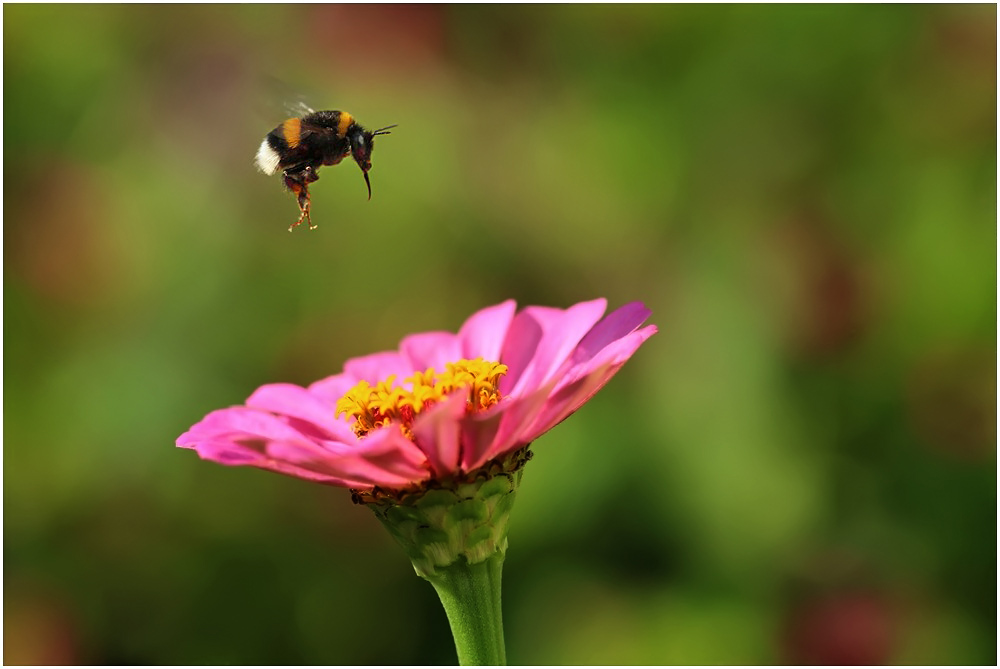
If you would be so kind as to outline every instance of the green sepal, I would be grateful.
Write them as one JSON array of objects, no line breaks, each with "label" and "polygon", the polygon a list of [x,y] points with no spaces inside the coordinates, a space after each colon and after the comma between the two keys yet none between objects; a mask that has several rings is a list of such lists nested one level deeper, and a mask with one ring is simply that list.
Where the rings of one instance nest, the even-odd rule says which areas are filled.
[{"label": "green sepal", "polygon": [[353,491],[354,502],[368,505],[410,558],[417,574],[430,582],[438,594],[449,620],[460,665],[502,665],[506,663],[501,606],[501,585],[502,567],[506,553],[509,517],[523,473],[523,466],[532,456],[527,446],[468,474],[430,482],[417,489],[398,491],[378,489]]},{"label": "green sepal", "polygon": [[509,517],[523,471],[522,466],[531,456],[525,447],[468,475],[432,482],[420,489],[404,491],[355,491],[355,501],[368,505],[410,558],[417,574],[430,580],[438,570],[461,560],[470,565],[476,565],[498,554],[502,557],[506,554]]}]

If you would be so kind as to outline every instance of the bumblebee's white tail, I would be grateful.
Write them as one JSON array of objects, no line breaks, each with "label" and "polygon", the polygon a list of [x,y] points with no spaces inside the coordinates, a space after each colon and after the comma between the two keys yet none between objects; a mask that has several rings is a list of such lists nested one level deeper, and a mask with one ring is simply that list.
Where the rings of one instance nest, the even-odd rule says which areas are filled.
[{"label": "bumblebee's white tail", "polygon": [[259,148],[255,158],[255,164],[260,171],[267,175],[273,175],[277,170],[280,160],[278,153],[269,145],[267,138],[265,138]]}]

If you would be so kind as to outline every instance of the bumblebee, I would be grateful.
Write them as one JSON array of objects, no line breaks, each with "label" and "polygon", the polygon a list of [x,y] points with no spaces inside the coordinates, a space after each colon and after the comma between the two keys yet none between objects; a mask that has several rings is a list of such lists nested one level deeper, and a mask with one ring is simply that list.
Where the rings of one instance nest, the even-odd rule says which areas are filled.
[{"label": "bumblebee", "polygon": [[371,158],[374,136],[387,134],[392,125],[372,131],[365,130],[347,111],[334,111],[311,112],[301,117],[289,118],[270,132],[261,143],[255,158],[256,167],[268,176],[282,169],[285,186],[297,196],[300,213],[298,220],[290,226],[289,232],[305,220],[311,229],[317,227],[311,222],[308,185],[318,180],[318,167],[339,164],[349,153],[361,169],[371,198],[371,189],[368,172],[371,168]]}]

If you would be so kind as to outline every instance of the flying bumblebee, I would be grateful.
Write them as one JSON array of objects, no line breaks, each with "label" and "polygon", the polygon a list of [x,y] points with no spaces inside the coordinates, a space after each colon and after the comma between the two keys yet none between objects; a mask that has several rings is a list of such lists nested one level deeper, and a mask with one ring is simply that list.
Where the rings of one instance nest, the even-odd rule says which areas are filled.
[{"label": "flying bumblebee", "polygon": [[272,130],[262,141],[255,158],[256,167],[268,176],[282,169],[285,186],[297,196],[300,213],[298,220],[290,226],[289,232],[305,220],[311,230],[316,227],[311,220],[310,212],[311,204],[307,185],[318,180],[317,169],[322,166],[339,164],[349,153],[361,169],[371,198],[371,189],[368,172],[371,168],[371,158],[374,136],[387,134],[392,125],[372,131],[365,130],[347,111],[328,111],[310,112],[300,117],[289,118]]}]

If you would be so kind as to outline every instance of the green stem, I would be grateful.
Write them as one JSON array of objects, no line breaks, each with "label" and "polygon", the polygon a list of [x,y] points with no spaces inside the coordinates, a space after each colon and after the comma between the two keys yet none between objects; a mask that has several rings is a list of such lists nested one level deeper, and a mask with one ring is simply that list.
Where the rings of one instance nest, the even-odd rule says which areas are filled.
[{"label": "green stem", "polygon": [[438,569],[429,580],[436,590],[447,614],[455,642],[460,665],[506,665],[506,659],[502,623],[501,600],[501,578],[504,555],[498,552],[486,560],[472,565],[462,558],[448,567]]}]

